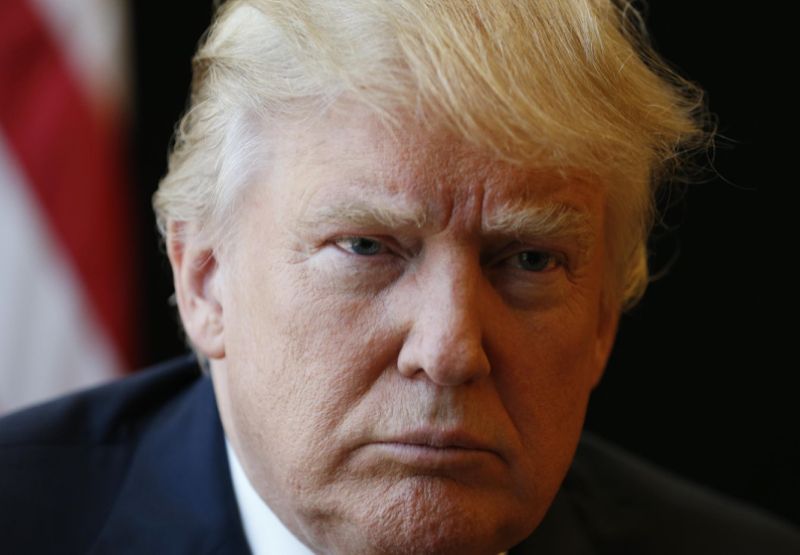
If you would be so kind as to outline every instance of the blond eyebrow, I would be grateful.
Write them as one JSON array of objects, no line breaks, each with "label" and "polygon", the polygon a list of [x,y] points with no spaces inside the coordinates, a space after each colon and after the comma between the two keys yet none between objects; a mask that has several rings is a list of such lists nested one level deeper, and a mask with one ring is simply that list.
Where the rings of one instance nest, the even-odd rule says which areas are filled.
[{"label": "blond eyebrow", "polygon": [[521,241],[535,239],[565,239],[574,240],[583,252],[588,252],[594,243],[595,236],[589,215],[584,211],[563,203],[555,202],[539,205],[510,201],[494,209],[482,222],[482,231],[487,234],[513,237]]},{"label": "blond eyebrow", "polygon": [[[543,239],[563,239],[575,241],[582,252],[587,253],[594,243],[594,233],[588,213],[563,203],[532,204],[521,201],[510,201],[499,206],[483,219],[481,229],[483,234],[514,238],[520,241]],[[381,203],[371,204],[363,200],[338,201],[322,204],[304,212],[300,220],[301,225],[313,228],[321,225],[345,223],[364,228],[377,226],[389,229],[423,228],[429,220],[424,209],[411,207],[402,197],[397,197],[393,206],[383,198]]]},{"label": "blond eyebrow", "polygon": [[355,226],[366,227],[378,226],[388,228],[406,228],[411,227],[422,228],[428,220],[427,215],[424,210],[401,206],[406,203],[398,198],[395,206],[386,206],[386,199],[382,199],[381,203],[369,204],[363,201],[335,202],[314,207],[311,211],[306,211],[300,219],[301,225],[312,226],[347,223]]}]

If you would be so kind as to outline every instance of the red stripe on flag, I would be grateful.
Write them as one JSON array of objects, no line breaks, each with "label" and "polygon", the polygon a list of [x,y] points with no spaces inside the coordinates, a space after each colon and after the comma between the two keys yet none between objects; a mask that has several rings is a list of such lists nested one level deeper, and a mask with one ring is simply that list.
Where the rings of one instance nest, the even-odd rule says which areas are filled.
[{"label": "red stripe on flag", "polygon": [[123,361],[132,363],[134,323],[133,319],[134,251],[127,184],[122,167],[122,137],[112,119],[90,105],[49,30],[26,0],[6,0],[0,4],[0,126],[15,157],[45,213],[54,236],[68,254],[91,302],[95,313]]}]

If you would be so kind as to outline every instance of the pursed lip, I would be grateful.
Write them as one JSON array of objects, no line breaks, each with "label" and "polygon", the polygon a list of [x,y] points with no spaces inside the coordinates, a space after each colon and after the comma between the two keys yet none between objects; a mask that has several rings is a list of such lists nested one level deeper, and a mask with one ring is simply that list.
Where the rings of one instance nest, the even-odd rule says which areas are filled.
[{"label": "pursed lip", "polygon": [[481,439],[474,435],[462,430],[427,430],[423,429],[407,432],[376,441],[375,443],[382,444],[405,445],[414,447],[427,448],[439,450],[463,450],[484,451],[499,456],[498,450],[489,442]]}]

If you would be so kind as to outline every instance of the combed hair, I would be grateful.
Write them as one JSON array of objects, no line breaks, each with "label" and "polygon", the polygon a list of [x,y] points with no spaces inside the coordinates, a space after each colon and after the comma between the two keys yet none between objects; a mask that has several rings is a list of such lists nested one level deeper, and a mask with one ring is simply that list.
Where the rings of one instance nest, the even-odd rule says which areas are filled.
[{"label": "combed hair", "polygon": [[587,175],[608,187],[609,288],[614,302],[623,309],[634,305],[642,295],[648,282],[647,239],[655,218],[654,199],[657,186],[686,166],[689,154],[708,146],[711,137],[702,92],[669,68],[650,48],[640,14],[627,2],[604,0],[532,0],[528,1],[450,0],[231,0],[221,6],[194,59],[190,105],[176,131],[167,173],[153,199],[160,231],[165,237],[168,221],[190,222],[216,248],[222,247],[235,219],[236,201],[263,156],[264,142],[281,133],[281,123],[320,114],[344,96],[362,102],[390,126],[397,125],[397,114],[408,113],[447,129],[504,161],[521,166],[552,169],[564,175]]}]

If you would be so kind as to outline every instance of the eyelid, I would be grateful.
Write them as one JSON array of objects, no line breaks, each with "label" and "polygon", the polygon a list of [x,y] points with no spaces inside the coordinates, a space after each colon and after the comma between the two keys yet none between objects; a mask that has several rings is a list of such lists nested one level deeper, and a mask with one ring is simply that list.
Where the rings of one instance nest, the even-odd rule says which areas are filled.
[{"label": "eyelid", "polygon": [[481,257],[483,265],[494,265],[519,253],[530,250],[547,250],[542,248],[535,248],[519,241],[505,242],[498,242],[487,243],[483,248]]},{"label": "eyelid", "polygon": [[359,255],[353,252],[350,249],[340,246],[344,243],[359,239],[365,239],[376,242],[382,247],[380,251],[370,256],[375,256],[389,252],[389,248],[386,241],[372,236],[362,235],[348,235],[344,236],[340,236],[330,241],[339,248],[349,254],[353,254],[359,256],[366,256],[364,255]]},{"label": "eyelid", "polygon": [[[559,269],[568,269],[568,265],[569,259],[565,253],[543,247],[535,247],[523,245],[515,245],[493,259],[490,265],[498,265],[502,263],[510,263],[515,268],[527,273],[536,274],[543,274],[553,272]],[[512,262],[516,257],[526,252],[538,252],[551,257],[553,266],[554,267],[538,271],[526,270],[518,264]]]},{"label": "eyelid", "polygon": [[[387,254],[391,254],[397,250],[392,248],[386,239],[368,235],[343,235],[330,240],[336,247],[349,254],[361,257],[375,257]],[[522,269],[519,264],[512,264],[515,268],[529,274],[542,274],[554,272],[559,269],[568,269],[568,257],[562,252],[542,247],[534,247],[518,243],[508,247],[505,251],[489,260],[488,265],[493,266],[511,261],[524,252],[539,252],[552,257],[552,268],[537,271]],[[381,247],[379,251],[370,255],[359,254],[344,246],[347,243],[359,239],[364,239],[375,242]]]},{"label": "eyelid", "polygon": [[[505,259],[510,260],[515,259],[520,255],[526,252],[540,252],[545,255],[551,257],[546,269],[537,271],[527,270],[520,267],[522,265],[514,265],[525,271],[535,273],[547,273],[555,270],[565,265],[563,259],[563,257],[556,253],[538,249],[525,249],[514,253]],[[554,267],[550,268],[551,264]]]}]

